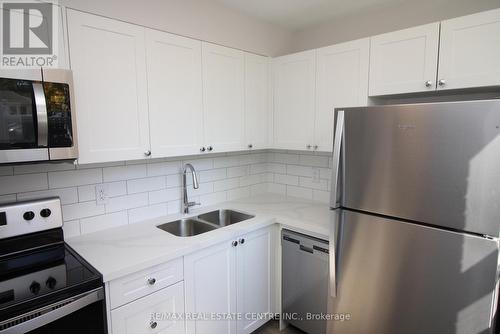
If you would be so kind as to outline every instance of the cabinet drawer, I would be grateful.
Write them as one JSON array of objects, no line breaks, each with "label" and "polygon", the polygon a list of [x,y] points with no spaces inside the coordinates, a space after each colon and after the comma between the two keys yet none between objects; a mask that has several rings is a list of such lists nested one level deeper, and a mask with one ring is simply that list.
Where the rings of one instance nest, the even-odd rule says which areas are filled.
[{"label": "cabinet drawer", "polygon": [[176,334],[184,334],[185,330],[185,321],[179,317],[173,317],[169,318],[169,316],[176,315],[182,316],[184,312],[184,290],[183,281],[176,284],[160,290],[152,294],[120,307],[111,311],[111,321],[113,334],[138,334],[149,333]]},{"label": "cabinet drawer", "polygon": [[112,309],[159,290],[182,280],[183,278],[183,265],[182,258],[180,258],[169,262],[117,279],[110,282],[110,295],[111,309]]}]

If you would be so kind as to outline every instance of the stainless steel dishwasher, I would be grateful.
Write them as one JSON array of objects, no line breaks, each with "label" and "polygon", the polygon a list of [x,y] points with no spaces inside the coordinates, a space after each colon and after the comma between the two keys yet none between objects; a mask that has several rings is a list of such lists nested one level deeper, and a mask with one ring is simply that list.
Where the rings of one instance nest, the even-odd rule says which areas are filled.
[{"label": "stainless steel dishwasher", "polygon": [[284,229],[282,232],[282,296],[283,320],[296,327],[310,334],[326,334],[326,321],[313,318],[310,316],[318,316],[326,314],[327,310],[328,280],[329,260],[328,241],[327,241]]}]

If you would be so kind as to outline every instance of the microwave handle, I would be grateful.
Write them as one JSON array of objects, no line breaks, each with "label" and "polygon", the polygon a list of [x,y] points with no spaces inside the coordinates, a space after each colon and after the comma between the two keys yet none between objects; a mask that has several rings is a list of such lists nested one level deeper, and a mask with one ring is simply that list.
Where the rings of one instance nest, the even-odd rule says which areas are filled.
[{"label": "microwave handle", "polygon": [[48,147],[48,118],[46,102],[45,95],[42,83],[33,83],[33,88],[36,108],[37,124],[38,135],[37,142],[39,147]]}]

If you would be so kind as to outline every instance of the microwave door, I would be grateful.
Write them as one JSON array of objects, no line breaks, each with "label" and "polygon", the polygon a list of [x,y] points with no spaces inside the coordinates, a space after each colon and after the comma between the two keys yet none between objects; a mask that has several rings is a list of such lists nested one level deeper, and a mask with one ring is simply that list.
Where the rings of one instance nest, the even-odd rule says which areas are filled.
[{"label": "microwave door", "polygon": [[43,91],[41,91],[41,84],[30,80],[0,77],[0,163],[11,163],[48,160],[46,114],[44,106]]}]

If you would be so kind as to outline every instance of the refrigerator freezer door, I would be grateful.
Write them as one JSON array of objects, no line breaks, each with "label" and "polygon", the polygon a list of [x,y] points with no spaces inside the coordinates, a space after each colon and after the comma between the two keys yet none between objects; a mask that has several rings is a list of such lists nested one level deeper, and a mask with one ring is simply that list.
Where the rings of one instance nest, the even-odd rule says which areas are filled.
[{"label": "refrigerator freezer door", "polygon": [[498,245],[496,241],[472,235],[447,231],[350,211],[342,209],[337,244],[337,297],[329,299],[329,314],[350,315],[350,320],[329,320],[328,325],[328,334],[459,334],[481,334],[492,333],[492,316],[495,303],[495,289],[497,278]]},{"label": "refrigerator freezer door", "polygon": [[349,208],[417,221],[487,235],[498,236],[500,229],[500,118],[500,100],[479,101],[354,108],[345,109],[345,117],[343,151],[344,159],[343,174],[344,178],[342,206]]}]

